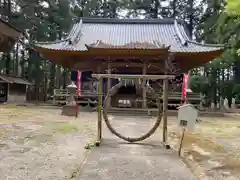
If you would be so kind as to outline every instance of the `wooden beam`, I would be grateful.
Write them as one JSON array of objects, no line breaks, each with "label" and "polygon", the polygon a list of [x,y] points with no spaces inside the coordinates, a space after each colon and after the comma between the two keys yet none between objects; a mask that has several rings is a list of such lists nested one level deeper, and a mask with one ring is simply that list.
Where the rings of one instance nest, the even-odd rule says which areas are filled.
[{"label": "wooden beam", "polygon": [[[93,68],[92,64],[97,65],[95,66],[101,65],[101,67],[103,67],[107,68],[108,66],[109,61],[104,61],[100,59],[98,60],[78,60],[80,61],[75,60],[71,62],[72,66],[77,69],[80,68]],[[111,66],[112,68],[123,67],[138,67],[143,68],[144,64],[142,61],[134,60],[124,60],[120,61],[111,61]],[[148,64],[148,68],[160,69],[161,68],[164,66],[164,62],[160,60],[158,61],[148,61],[147,66]]]},{"label": "wooden beam", "polygon": [[129,79],[144,79],[144,78],[148,79],[157,80],[162,79],[166,79],[171,80],[169,79],[173,79],[176,77],[173,75],[134,75],[118,74],[92,74],[92,77],[100,79],[101,78],[111,78],[118,79],[116,78]]}]

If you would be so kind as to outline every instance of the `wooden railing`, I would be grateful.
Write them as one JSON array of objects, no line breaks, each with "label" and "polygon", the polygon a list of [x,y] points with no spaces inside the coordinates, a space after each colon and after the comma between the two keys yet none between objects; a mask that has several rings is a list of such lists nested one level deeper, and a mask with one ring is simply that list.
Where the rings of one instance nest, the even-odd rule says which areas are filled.
[{"label": "wooden railing", "polygon": [[[75,98],[78,103],[87,104],[96,104],[97,97],[96,99],[97,94],[94,94],[88,91],[81,91],[79,96],[77,97],[75,94]],[[70,95],[67,89],[54,89],[53,100],[53,104],[63,104],[67,103],[67,99]],[[203,98],[200,93],[188,93],[187,98],[189,103],[193,104],[198,107],[201,108],[202,108],[202,104]],[[171,106],[179,106],[182,96],[183,95],[179,92],[170,92],[168,96],[168,105]],[[120,99],[118,98],[116,99],[120,100],[129,100],[124,98],[121,94],[120,96],[122,97]],[[151,99],[152,94],[149,94],[148,97],[149,98]],[[141,103],[141,100],[137,100]],[[104,96],[105,96],[105,94],[101,95]],[[162,95],[161,98],[162,99],[163,99]]]},{"label": "wooden railing", "polygon": [[[70,95],[70,94],[67,89],[54,89],[53,99],[53,103],[54,105],[61,104],[66,104],[68,99]],[[92,93],[88,91],[81,91],[77,97],[77,95],[73,95],[75,96],[75,100],[79,103],[88,103],[92,104],[96,103],[95,100],[92,100],[97,96]]]}]

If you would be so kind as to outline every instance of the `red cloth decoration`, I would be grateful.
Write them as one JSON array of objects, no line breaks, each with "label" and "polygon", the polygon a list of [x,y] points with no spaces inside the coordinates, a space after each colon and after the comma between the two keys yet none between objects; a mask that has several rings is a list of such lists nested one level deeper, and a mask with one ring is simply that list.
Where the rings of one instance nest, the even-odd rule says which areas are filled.
[{"label": "red cloth decoration", "polygon": [[81,78],[82,72],[80,71],[78,71],[77,82],[77,93],[79,97],[81,94]]},{"label": "red cloth decoration", "polygon": [[182,101],[181,99],[180,104],[182,104],[186,98],[187,94],[188,85],[189,81],[189,75],[185,74],[184,73],[182,88]]}]

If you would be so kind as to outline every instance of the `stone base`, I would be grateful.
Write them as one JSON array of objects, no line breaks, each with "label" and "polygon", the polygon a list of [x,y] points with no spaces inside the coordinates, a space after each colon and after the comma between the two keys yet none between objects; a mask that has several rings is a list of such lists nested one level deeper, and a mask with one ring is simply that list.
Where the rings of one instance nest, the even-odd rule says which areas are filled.
[{"label": "stone base", "polygon": [[76,106],[74,105],[66,105],[62,107],[62,110],[61,115],[70,116],[76,116]]}]

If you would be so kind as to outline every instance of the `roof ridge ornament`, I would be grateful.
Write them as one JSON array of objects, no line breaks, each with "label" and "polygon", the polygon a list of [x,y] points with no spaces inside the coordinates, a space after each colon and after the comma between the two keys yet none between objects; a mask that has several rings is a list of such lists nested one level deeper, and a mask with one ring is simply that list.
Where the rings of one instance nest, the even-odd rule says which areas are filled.
[{"label": "roof ridge ornament", "polygon": [[163,48],[163,49],[167,48],[170,49],[171,45],[168,45],[168,46],[165,44],[161,44],[160,41],[154,40],[153,41],[154,45],[155,45],[159,48]]},{"label": "roof ridge ornament", "polygon": [[168,49],[171,47],[164,44],[160,44],[160,42],[154,41],[152,42],[154,43],[146,42],[142,42],[138,41],[134,42],[131,41],[131,42],[120,45],[115,45],[107,43],[105,43],[101,40],[97,40],[96,43],[88,44],[90,45],[86,44],[85,45],[88,49],[91,48],[98,48],[121,49]]},{"label": "roof ridge ornament", "polygon": [[187,46],[187,44],[188,44],[186,39],[184,38],[180,31],[177,20],[175,18],[174,23],[174,28],[178,37],[180,40],[182,45]]}]

